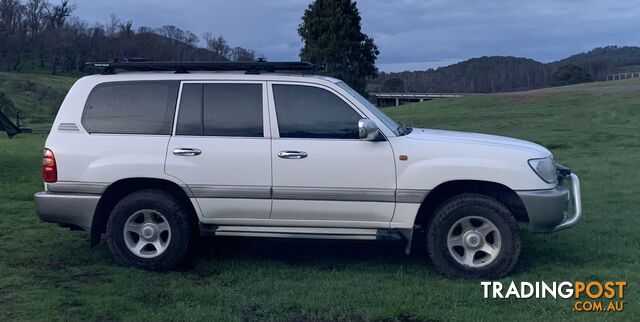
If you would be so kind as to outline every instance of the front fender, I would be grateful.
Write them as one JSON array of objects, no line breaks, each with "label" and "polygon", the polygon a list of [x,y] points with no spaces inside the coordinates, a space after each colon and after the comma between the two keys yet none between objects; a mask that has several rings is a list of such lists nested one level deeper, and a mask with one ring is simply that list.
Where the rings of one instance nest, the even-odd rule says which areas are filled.
[{"label": "front fender", "polygon": [[412,189],[431,190],[444,182],[459,180],[474,180],[499,183],[513,190],[525,190],[548,189],[553,188],[553,185],[548,184],[538,178],[528,165],[526,160],[519,162],[489,158],[469,157],[442,157],[430,158],[411,163],[399,164],[398,171],[398,189]]}]

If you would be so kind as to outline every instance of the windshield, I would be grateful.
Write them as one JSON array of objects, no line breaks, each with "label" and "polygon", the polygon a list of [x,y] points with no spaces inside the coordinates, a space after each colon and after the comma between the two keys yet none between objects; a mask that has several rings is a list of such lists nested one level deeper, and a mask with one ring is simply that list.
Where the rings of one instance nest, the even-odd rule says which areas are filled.
[{"label": "windshield", "polygon": [[392,131],[397,135],[400,135],[400,130],[401,126],[384,113],[356,91],[343,82],[336,83],[355,98],[370,111],[379,119]]}]

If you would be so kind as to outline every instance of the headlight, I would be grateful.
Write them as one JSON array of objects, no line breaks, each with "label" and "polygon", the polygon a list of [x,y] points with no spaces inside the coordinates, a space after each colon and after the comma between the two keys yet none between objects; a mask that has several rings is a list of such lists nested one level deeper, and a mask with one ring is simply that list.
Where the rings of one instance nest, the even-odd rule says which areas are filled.
[{"label": "headlight", "polygon": [[538,176],[544,181],[548,183],[557,183],[557,169],[555,163],[551,157],[536,159],[532,159],[528,161],[529,165]]}]

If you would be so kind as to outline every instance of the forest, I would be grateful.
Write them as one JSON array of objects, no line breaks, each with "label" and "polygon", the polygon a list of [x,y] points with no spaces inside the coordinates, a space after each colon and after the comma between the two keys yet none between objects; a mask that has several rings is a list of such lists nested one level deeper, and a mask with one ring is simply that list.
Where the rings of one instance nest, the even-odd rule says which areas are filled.
[{"label": "forest", "polygon": [[423,92],[440,93],[444,92],[461,93],[484,93],[507,92],[540,88],[557,85],[569,85],[559,80],[567,77],[561,73],[570,69],[578,77],[568,77],[576,82],[599,81],[606,80],[607,74],[619,72],[640,72],[640,47],[629,47],[607,46],[571,56],[560,60],[548,63],[539,62],[532,59],[507,56],[497,56],[474,58],[449,66],[423,71],[410,71],[395,73],[382,73],[370,83],[370,90],[389,92]]},{"label": "forest", "polygon": [[[123,21],[112,14],[106,23],[89,23],[74,15],[75,5],[63,0],[54,4],[46,0],[0,0],[0,69],[7,71],[29,71],[57,73],[76,73],[81,71],[85,61],[140,60],[173,61],[222,60],[248,61],[255,60],[256,54],[253,50],[230,46],[223,37],[208,33],[199,36],[189,31],[170,25],[165,25],[157,28],[142,26],[135,28],[132,20]],[[204,48],[199,47],[200,43],[204,44]]]}]

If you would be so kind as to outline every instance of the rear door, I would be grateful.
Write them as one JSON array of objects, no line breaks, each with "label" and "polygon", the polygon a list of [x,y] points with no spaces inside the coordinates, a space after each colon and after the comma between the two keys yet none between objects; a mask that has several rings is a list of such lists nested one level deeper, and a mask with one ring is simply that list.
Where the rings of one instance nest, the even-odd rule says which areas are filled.
[{"label": "rear door", "polygon": [[166,157],[166,173],[179,179],[189,187],[200,206],[204,220],[225,218],[238,219],[269,219],[271,207],[271,153],[268,111],[266,107],[267,98],[265,82],[226,82],[183,82],[180,95],[173,135],[168,145]]}]

